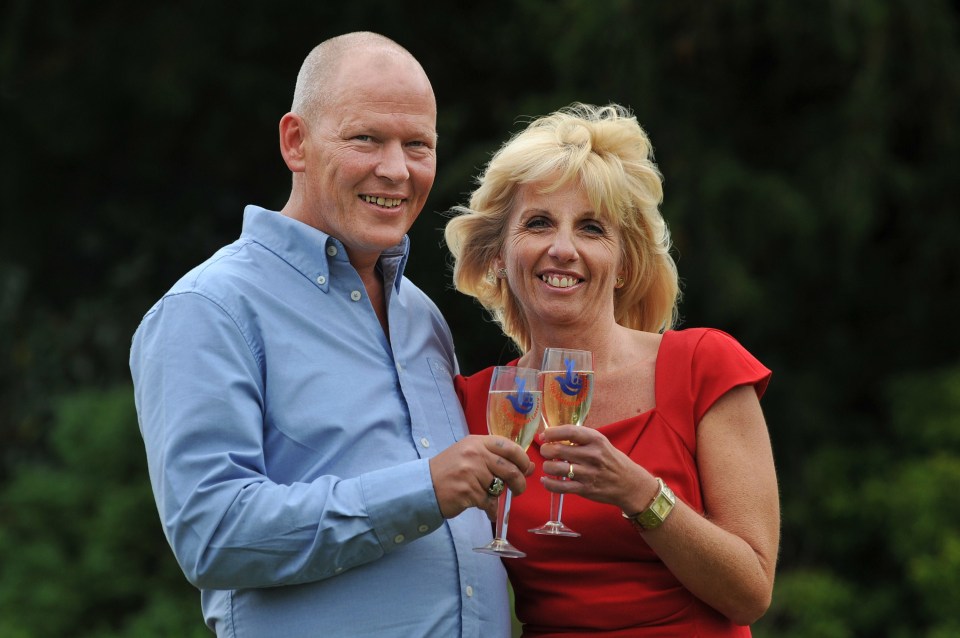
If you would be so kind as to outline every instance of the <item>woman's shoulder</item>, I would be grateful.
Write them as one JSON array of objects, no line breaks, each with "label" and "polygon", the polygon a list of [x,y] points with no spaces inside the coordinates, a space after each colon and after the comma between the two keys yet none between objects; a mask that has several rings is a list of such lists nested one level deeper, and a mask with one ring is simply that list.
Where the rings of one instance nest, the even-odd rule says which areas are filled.
[{"label": "woman's shoulder", "polygon": [[690,357],[696,356],[700,358],[706,357],[721,356],[735,352],[747,352],[743,345],[734,337],[728,333],[720,329],[712,327],[692,327],[682,329],[665,331],[664,336],[664,342],[674,351],[680,350],[688,352]]},{"label": "woman's shoulder", "polygon": [[729,386],[750,383],[755,385],[759,396],[763,394],[772,373],[756,357],[735,338],[723,330],[710,327],[699,327],[665,332],[664,343],[668,346],[667,367],[683,371],[690,375],[691,387],[717,384],[728,390]]},{"label": "woman's shoulder", "polygon": [[720,329],[707,326],[705,327],[693,327],[669,330],[664,333],[664,336],[668,336],[671,340],[679,342],[696,343],[705,338],[714,338],[735,340],[732,336]]}]

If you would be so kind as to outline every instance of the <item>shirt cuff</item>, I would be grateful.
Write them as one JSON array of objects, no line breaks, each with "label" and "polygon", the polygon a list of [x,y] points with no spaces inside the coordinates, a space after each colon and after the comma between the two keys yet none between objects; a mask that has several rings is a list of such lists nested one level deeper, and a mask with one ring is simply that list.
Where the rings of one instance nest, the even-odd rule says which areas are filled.
[{"label": "shirt cuff", "polygon": [[439,528],[443,523],[430,472],[428,459],[422,459],[389,468],[363,474],[360,478],[362,493],[371,525],[384,551],[389,552],[405,544],[422,537]]}]

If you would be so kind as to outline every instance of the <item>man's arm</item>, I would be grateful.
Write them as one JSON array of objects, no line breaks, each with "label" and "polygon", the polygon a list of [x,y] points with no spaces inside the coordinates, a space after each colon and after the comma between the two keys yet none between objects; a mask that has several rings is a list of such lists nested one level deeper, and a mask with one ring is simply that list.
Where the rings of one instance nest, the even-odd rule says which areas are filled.
[{"label": "man's arm", "polygon": [[169,296],[148,314],[134,338],[131,360],[140,425],[146,446],[150,475],[164,531],[187,578],[198,587],[227,589],[281,585],[319,580],[371,561],[438,528],[443,523],[426,458],[348,478],[321,476],[310,482],[279,484],[270,480],[264,463],[264,382],[255,338],[246,334],[221,306],[193,292]]}]

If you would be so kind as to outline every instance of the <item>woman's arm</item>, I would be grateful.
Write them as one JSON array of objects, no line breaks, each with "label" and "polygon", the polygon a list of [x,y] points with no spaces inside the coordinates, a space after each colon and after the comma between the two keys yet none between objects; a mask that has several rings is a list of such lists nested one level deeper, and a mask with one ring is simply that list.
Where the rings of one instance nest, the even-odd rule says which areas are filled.
[{"label": "woman's arm", "polygon": [[[684,585],[696,596],[738,624],[751,624],[765,613],[771,601],[779,543],[780,519],[778,487],[769,435],[757,396],[752,386],[741,386],[728,391],[705,414],[697,429],[697,459],[704,501],[705,517],[678,500],[670,516],[659,528],[643,532],[644,539]],[[656,492],[656,483],[650,478],[645,492],[647,500],[635,500],[628,512],[633,513],[646,507]]]}]

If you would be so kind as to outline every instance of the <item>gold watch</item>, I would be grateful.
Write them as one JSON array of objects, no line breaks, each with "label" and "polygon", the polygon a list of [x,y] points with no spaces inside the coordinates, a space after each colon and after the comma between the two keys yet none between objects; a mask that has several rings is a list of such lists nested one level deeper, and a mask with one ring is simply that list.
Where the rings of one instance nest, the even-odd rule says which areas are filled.
[{"label": "gold watch", "polygon": [[676,496],[660,477],[655,478],[659,485],[659,490],[648,507],[639,513],[631,515],[622,512],[622,516],[637,525],[644,530],[651,530],[657,528],[666,520],[673,508],[676,502]]}]

